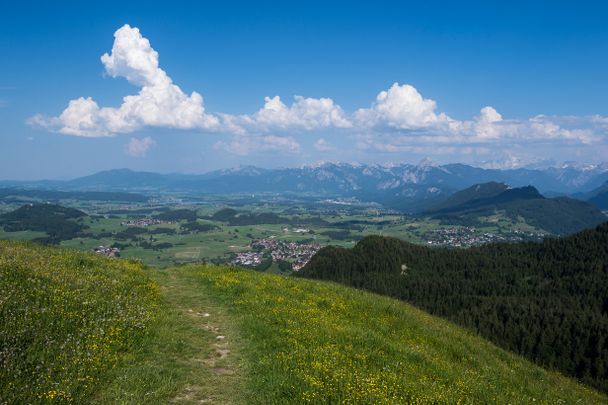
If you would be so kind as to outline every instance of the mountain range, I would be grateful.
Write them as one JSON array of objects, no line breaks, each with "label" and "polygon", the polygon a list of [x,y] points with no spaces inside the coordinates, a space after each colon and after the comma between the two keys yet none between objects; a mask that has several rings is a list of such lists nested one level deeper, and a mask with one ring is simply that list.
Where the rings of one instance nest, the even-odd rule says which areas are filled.
[{"label": "mountain range", "polygon": [[424,159],[418,164],[401,164],[381,165],[373,164],[327,163],[291,168],[266,169],[250,166],[218,170],[203,174],[163,174],[119,169],[100,172],[92,175],[65,181],[50,180],[32,181],[0,181],[0,187],[19,187],[61,190],[134,191],[153,193],[167,191],[200,194],[227,193],[305,193],[345,197],[356,197],[365,201],[375,201],[390,207],[413,212],[424,211],[458,191],[482,183],[495,182],[508,184],[513,187],[533,186],[546,196],[571,195],[584,200],[594,198],[601,203],[605,201],[602,192],[608,191],[608,163],[593,165],[566,164],[562,166],[545,168],[487,169],[457,163],[440,165]]}]

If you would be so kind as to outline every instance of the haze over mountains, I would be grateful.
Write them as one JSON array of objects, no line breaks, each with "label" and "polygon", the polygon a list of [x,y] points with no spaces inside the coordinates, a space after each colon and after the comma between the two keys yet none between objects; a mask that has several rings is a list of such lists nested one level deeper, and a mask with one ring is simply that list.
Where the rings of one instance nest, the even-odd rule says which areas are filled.
[{"label": "haze over mountains", "polygon": [[110,170],[66,181],[47,180],[35,181],[0,181],[0,187],[22,187],[66,190],[141,191],[157,192],[168,191],[211,194],[216,193],[310,193],[342,197],[356,197],[366,201],[375,201],[388,206],[414,212],[424,210],[455,192],[477,184],[491,182],[504,183],[514,187],[533,186],[546,196],[571,195],[583,200],[590,200],[605,210],[608,187],[608,164],[589,165],[565,164],[560,167],[505,169],[486,169],[463,164],[453,164],[439,165],[425,159],[417,165],[409,164],[376,165],[341,163],[325,163],[294,168],[266,169],[250,166],[219,170],[200,175],[184,174],[163,174],[148,172],[138,172],[127,169]]}]

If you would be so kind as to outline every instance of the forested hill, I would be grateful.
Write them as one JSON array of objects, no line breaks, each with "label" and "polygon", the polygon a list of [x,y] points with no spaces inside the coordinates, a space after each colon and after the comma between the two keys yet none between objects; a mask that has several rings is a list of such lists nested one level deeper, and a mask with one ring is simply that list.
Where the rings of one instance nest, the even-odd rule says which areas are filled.
[{"label": "forested hill", "polygon": [[456,193],[443,202],[428,210],[426,214],[450,224],[460,223],[467,225],[474,225],[480,217],[493,215],[498,211],[504,212],[506,216],[514,220],[523,219],[526,223],[555,235],[565,235],[574,233],[587,228],[593,227],[607,220],[606,216],[596,207],[590,203],[566,197],[546,198],[539,193],[537,189],[531,186],[512,188],[503,183],[491,183],[478,184]]},{"label": "forested hill", "polygon": [[78,221],[88,215],[79,210],[54,204],[46,204],[36,203],[34,204],[27,204],[13,211],[0,215],[0,227],[9,232],[22,231],[39,231],[46,232],[48,236],[34,239],[35,241],[50,244],[57,244],[62,240],[67,240],[79,236],[87,226]]},{"label": "forested hill", "polygon": [[503,347],[521,354],[542,365],[560,370],[608,392],[608,222],[594,229],[583,231],[567,238],[546,240],[540,243],[494,244],[462,250],[435,249],[414,245],[397,239],[377,236],[366,237],[351,249],[328,247],[321,249],[298,275],[310,278],[331,280],[405,300],[421,308],[472,329]]},{"label": "forested hill", "polygon": [[470,187],[455,193],[448,197],[446,200],[439,203],[429,209],[428,212],[434,212],[446,210],[451,210],[462,206],[473,201],[496,196],[497,195],[509,189],[508,185],[504,183],[494,182],[487,182],[489,183],[476,184]]}]

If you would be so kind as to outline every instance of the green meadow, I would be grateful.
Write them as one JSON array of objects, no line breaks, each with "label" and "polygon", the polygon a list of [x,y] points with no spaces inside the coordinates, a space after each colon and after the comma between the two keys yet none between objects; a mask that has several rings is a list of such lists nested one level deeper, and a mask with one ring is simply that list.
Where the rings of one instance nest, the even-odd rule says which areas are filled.
[{"label": "green meadow", "polygon": [[191,265],[166,268],[147,267],[140,261],[101,258],[90,254],[20,242],[0,242],[0,362],[0,403],[9,403],[313,403],[447,403],[606,403],[608,397],[557,373],[545,370],[493,345],[470,332],[398,301],[334,284],[213,265]]}]

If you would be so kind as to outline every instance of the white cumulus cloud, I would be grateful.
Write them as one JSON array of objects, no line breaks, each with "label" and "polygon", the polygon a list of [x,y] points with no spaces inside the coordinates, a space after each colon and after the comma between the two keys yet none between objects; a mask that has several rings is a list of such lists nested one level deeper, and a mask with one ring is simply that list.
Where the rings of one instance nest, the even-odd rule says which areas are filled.
[{"label": "white cumulus cloud", "polygon": [[501,127],[497,124],[503,121],[502,117],[493,107],[487,106],[480,110],[480,113],[476,120],[476,122],[474,125],[475,135],[482,139],[494,139],[500,137],[501,133]]},{"label": "white cumulus cloud", "polygon": [[447,122],[448,118],[444,113],[438,114],[435,112],[436,108],[436,102],[430,99],[426,99],[418,92],[416,88],[408,84],[402,85],[398,83],[394,83],[388,90],[382,91],[377,95],[376,99],[371,108],[364,108],[358,110],[353,114],[358,124],[364,127],[369,127],[382,124],[401,129],[414,129],[434,126],[441,122]]},{"label": "white cumulus cloud", "polygon": [[336,105],[331,98],[307,98],[300,96],[295,96],[291,106],[286,105],[279,96],[265,98],[264,106],[254,114],[234,116],[223,115],[224,122],[228,130],[235,133],[258,132],[264,132],[282,130],[302,130],[307,131],[330,127],[341,128],[351,128],[352,124],[340,106]]},{"label": "white cumulus cloud", "polygon": [[205,112],[202,95],[194,91],[189,95],[184,93],[159,66],[158,54],[151,46],[148,40],[142,36],[138,28],[125,25],[115,32],[112,52],[100,56],[108,74],[113,77],[124,77],[131,83],[141,88],[138,94],[124,97],[120,108],[101,107],[90,97],[82,97],[70,101],[66,109],[57,117],[48,118],[38,115],[31,118],[30,123],[46,126],[63,134],[90,137],[111,136],[117,133],[130,133],[146,126],[188,129],[198,128],[205,129],[213,129],[219,126],[218,118]]},{"label": "white cumulus cloud", "polygon": [[[132,133],[147,127],[193,129],[203,132],[225,133],[229,139],[215,143],[215,148],[239,155],[262,152],[299,153],[302,147],[294,137],[306,132],[323,131],[324,138],[320,138],[311,146],[318,152],[336,151],[331,142],[334,137],[346,135],[356,138],[353,149],[393,153],[433,151],[474,151],[478,153],[490,147],[506,151],[509,147],[576,145],[590,148],[605,145],[608,140],[608,118],[601,116],[582,117],[578,116],[554,117],[542,115],[519,119],[504,117],[492,106],[484,106],[477,115],[467,119],[456,119],[440,111],[436,101],[425,97],[411,84],[394,83],[388,89],[380,91],[368,107],[356,109],[351,113],[346,112],[331,97],[314,98],[295,96],[291,103],[285,102],[278,96],[266,97],[262,108],[249,114],[232,115],[219,112],[213,114],[206,111],[202,95],[194,91],[188,95],[178,87],[160,66],[158,53],[136,27],[125,25],[114,32],[114,41],[111,51],[102,55],[101,60],[107,74],[113,78],[123,78],[138,88],[137,94],[124,96],[119,107],[101,106],[91,97],[83,96],[69,101],[66,108],[56,117],[48,117],[40,114],[27,119],[30,124],[68,135],[87,137],[113,136],[120,133]],[[143,156],[155,141],[147,137],[141,139],[131,138],[126,151],[134,156]]]},{"label": "white cumulus cloud", "polygon": [[131,138],[126,147],[128,154],[135,157],[141,157],[145,156],[148,150],[152,147],[156,145],[156,143],[151,137],[145,137],[141,139]]}]

